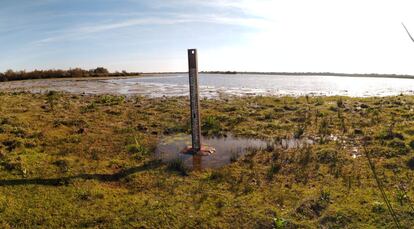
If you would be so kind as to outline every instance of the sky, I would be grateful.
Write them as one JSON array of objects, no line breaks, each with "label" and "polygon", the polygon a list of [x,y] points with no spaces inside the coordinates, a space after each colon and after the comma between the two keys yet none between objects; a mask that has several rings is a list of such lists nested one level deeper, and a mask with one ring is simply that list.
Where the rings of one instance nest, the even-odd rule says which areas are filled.
[{"label": "sky", "polygon": [[414,35],[414,2],[410,0],[248,0],[62,0],[0,0],[0,71],[4,72],[8,69],[20,70],[49,69],[66,69],[78,67],[90,69],[102,66],[114,71],[158,72],[187,71],[187,48],[198,48],[199,66],[201,71],[228,71],[320,72],[369,73],[414,74],[414,45],[401,24],[403,22]]}]

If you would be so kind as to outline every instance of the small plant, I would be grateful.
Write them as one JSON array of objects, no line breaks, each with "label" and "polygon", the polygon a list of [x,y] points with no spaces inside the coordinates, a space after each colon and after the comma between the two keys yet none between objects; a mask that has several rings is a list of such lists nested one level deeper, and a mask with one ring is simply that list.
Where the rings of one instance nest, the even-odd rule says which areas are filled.
[{"label": "small plant", "polygon": [[414,136],[414,129],[408,129],[410,130],[406,130],[405,132],[407,135]]},{"label": "small plant", "polygon": [[410,151],[410,149],[406,146],[405,142],[398,139],[394,139],[388,143],[388,147],[392,148],[392,152],[393,151],[390,156],[399,155],[405,155],[409,153]]},{"label": "small plant", "polygon": [[278,163],[273,163],[270,167],[267,173],[267,178],[270,180],[272,180],[275,174],[276,174],[280,171],[281,167],[282,166]]},{"label": "small plant", "polygon": [[277,217],[274,217],[273,220],[273,228],[276,229],[282,229],[286,227],[287,223],[287,221],[285,219]]},{"label": "small plant", "polygon": [[81,113],[85,113],[95,111],[97,106],[95,102],[94,101],[89,104],[85,106],[80,108]]},{"label": "small plant", "polygon": [[398,191],[397,189],[396,195],[395,197],[399,204],[402,206],[405,205],[403,204],[409,201],[409,199],[407,193],[404,191],[399,189]]},{"label": "small plant", "polygon": [[309,95],[306,95],[305,98],[308,105],[310,103],[309,99]]},{"label": "small plant", "polygon": [[58,92],[54,91],[49,91],[47,94],[47,103],[51,111],[53,111],[55,107],[58,94]]},{"label": "small plant", "polygon": [[313,159],[313,153],[311,147],[307,146],[301,149],[300,149],[299,153],[300,153],[298,157],[298,162],[301,166],[306,167]]},{"label": "small plant", "polygon": [[316,100],[315,106],[320,106],[324,104],[324,100],[320,97],[317,97]]},{"label": "small plant", "polygon": [[139,143],[136,138],[134,138],[135,142],[135,144],[133,144],[127,145],[126,149],[128,153],[133,154],[140,158],[145,155],[149,154],[149,150],[145,147],[140,144]]},{"label": "small plant", "polygon": [[342,116],[340,119],[340,128],[342,131],[342,133],[346,133],[347,132],[347,128],[345,122],[345,120]]},{"label": "small plant", "polygon": [[60,172],[64,173],[69,171],[69,166],[67,161],[65,160],[58,160],[52,163],[59,168]]},{"label": "small plant", "polygon": [[231,152],[230,161],[232,163],[236,162],[240,156],[238,152]]},{"label": "small plant", "polygon": [[266,149],[265,150],[270,153],[270,152],[274,152],[276,148],[275,144],[273,143],[268,142],[266,145]]},{"label": "small plant", "polygon": [[189,169],[185,165],[182,159],[176,159],[171,161],[167,164],[167,169],[170,171],[177,172],[181,174],[183,176],[188,176]]},{"label": "small plant", "polygon": [[265,120],[272,120],[273,118],[273,114],[271,113],[266,113],[264,117]]},{"label": "small plant", "polygon": [[202,130],[205,134],[210,135],[216,135],[220,134],[221,130],[221,125],[217,118],[213,116],[207,116],[204,120],[203,118],[202,126]]},{"label": "small plant", "polygon": [[321,190],[320,196],[320,200],[323,201],[329,202],[330,201],[330,197],[331,195],[329,191],[325,190]]},{"label": "small plant", "polygon": [[319,128],[319,133],[322,137],[326,136],[330,134],[329,125],[329,121],[325,118],[324,117],[321,121]]},{"label": "small plant", "polygon": [[148,153],[148,150],[144,147],[140,145],[134,144],[130,145],[127,146],[127,151],[132,154],[142,154],[144,155]]},{"label": "small plant", "polygon": [[325,190],[321,190],[319,197],[315,198],[316,199],[311,199],[304,202],[296,209],[296,212],[305,217],[309,219],[320,217],[325,209],[327,208],[330,203],[330,192]]},{"label": "small plant", "polygon": [[380,119],[380,112],[378,110],[374,110],[370,113],[372,113],[371,123],[374,124],[375,124],[379,123]]},{"label": "small plant", "polygon": [[343,108],[344,107],[344,103],[342,99],[343,98],[339,98],[336,102],[337,103],[337,107],[339,108]]},{"label": "small plant", "polygon": [[377,213],[382,213],[386,211],[386,209],[383,203],[377,201],[373,203],[372,212]]},{"label": "small plant", "polygon": [[4,196],[0,196],[0,213],[4,213],[2,212],[6,211],[8,205],[5,197]]},{"label": "small plant", "polygon": [[104,194],[95,190],[79,190],[77,194],[78,199],[84,201],[91,201],[97,199],[102,199],[104,198]]},{"label": "small plant", "polygon": [[304,126],[298,126],[295,131],[294,134],[294,138],[299,139],[304,134],[305,128]]},{"label": "small plant", "polygon": [[121,96],[105,95],[101,96],[96,101],[96,103],[102,104],[108,106],[118,105],[123,103],[125,101],[125,97]]},{"label": "small plant", "polygon": [[17,137],[24,137],[26,134],[25,128],[24,130],[22,127],[13,127],[13,128],[10,132],[16,136]]},{"label": "small plant", "polygon": [[210,180],[220,180],[224,178],[224,174],[222,172],[214,170],[215,171],[212,171],[208,178]]}]

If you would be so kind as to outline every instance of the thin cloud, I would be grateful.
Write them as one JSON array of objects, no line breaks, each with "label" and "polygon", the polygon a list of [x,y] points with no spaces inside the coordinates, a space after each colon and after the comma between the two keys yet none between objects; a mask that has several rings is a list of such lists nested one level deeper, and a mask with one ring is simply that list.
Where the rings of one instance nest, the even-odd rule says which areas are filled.
[{"label": "thin cloud", "polygon": [[82,33],[95,33],[107,31],[117,29],[128,27],[143,25],[170,25],[182,23],[190,22],[189,20],[181,19],[172,19],[152,18],[142,18],[138,19],[133,19],[107,24],[103,24],[91,26],[83,27],[78,30]]},{"label": "thin cloud", "polygon": [[[79,40],[91,37],[95,34],[132,27],[154,25],[172,25],[188,23],[205,23],[249,27],[256,29],[263,29],[271,25],[270,20],[256,15],[249,14],[247,9],[250,7],[249,2],[247,5],[245,0],[211,0],[207,1],[201,0],[153,0],[149,6],[152,8],[173,8],[170,12],[158,13],[158,15],[148,15],[142,12],[137,13],[133,12],[73,12],[66,16],[74,17],[77,13],[104,17],[117,18],[117,21],[103,21],[98,23],[86,25],[81,25],[54,31],[49,31],[49,36],[32,43],[39,45],[66,40]],[[226,12],[222,14],[204,14],[189,12],[188,6],[195,8],[205,8],[212,12]],[[229,8],[233,9],[232,13],[227,13]],[[132,2],[137,2],[137,0],[129,0]],[[188,12],[180,12],[183,9]],[[57,1],[55,0],[43,0],[46,1]],[[121,19],[123,16],[128,18]],[[170,13],[172,11],[177,13]]]},{"label": "thin cloud", "polygon": [[77,40],[85,38],[93,34],[105,32],[125,28],[138,26],[157,25],[173,25],[187,23],[210,23],[227,25],[244,26],[260,28],[261,25],[268,23],[266,20],[258,18],[251,18],[231,17],[212,15],[196,15],[176,14],[174,18],[169,15],[170,18],[164,17],[156,17],[138,18],[122,20],[110,23],[102,23],[74,28],[67,29],[60,31],[56,31],[57,35],[48,37],[34,42],[36,44],[43,44],[65,40],[70,40],[75,39]]}]

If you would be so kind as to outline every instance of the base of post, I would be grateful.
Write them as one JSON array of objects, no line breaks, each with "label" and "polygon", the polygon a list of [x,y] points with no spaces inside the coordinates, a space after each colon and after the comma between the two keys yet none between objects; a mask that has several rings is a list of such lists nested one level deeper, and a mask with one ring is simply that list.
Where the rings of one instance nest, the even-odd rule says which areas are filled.
[{"label": "base of post", "polygon": [[194,150],[191,146],[187,146],[182,152],[184,154],[188,154],[204,156],[208,156],[215,153],[216,151],[213,147],[207,146],[202,146],[200,150],[198,151]]}]

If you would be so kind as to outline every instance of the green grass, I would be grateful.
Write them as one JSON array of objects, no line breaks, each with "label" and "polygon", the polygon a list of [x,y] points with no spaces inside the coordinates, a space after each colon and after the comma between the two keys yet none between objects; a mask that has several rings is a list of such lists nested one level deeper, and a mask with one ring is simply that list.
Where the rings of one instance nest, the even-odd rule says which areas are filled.
[{"label": "green grass", "polygon": [[[366,143],[379,178],[384,186],[385,192],[402,226],[409,229],[414,215],[412,204],[414,197],[414,155],[413,151],[414,131],[414,97],[404,96],[377,98],[317,97],[259,97],[210,99],[201,101],[204,135],[221,135],[227,133],[264,139],[311,138],[316,143],[306,148],[285,150],[270,146],[263,150],[255,151],[241,157],[235,156],[232,163],[222,168],[191,171],[180,160],[162,164],[153,157],[157,141],[163,136],[189,132],[188,100],[184,98],[172,98],[152,99],[140,97],[125,98],[118,96],[82,96],[53,92],[46,94],[14,93],[0,93],[0,228],[202,228],[317,228],[394,228],[393,221],[382,198],[361,147]],[[351,153],[355,146],[362,155],[354,159]]]}]

